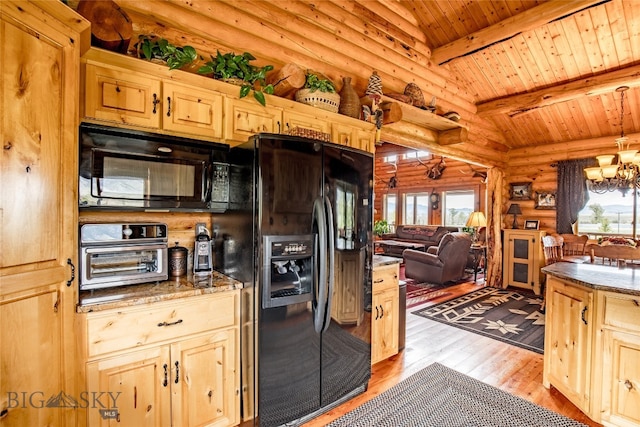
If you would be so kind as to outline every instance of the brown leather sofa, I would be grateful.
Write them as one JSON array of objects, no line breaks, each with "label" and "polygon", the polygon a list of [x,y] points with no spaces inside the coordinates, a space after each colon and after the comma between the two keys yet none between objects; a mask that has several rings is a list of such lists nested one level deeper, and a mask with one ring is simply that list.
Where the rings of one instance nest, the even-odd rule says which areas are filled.
[{"label": "brown leather sofa", "polygon": [[431,247],[425,252],[409,249],[405,249],[403,253],[405,268],[405,276],[419,283],[427,282],[430,283],[441,284],[452,281],[457,281],[463,277],[467,263],[469,251],[472,242],[469,234],[462,232],[446,233],[437,247]]},{"label": "brown leather sofa", "polygon": [[[400,242],[424,244],[425,249],[434,246],[438,246],[443,236],[450,232],[455,232],[459,231],[459,227],[432,226],[428,225],[397,225],[395,233],[388,233],[381,236],[381,240],[392,240]],[[402,253],[405,248],[392,246],[384,246],[384,254],[392,256],[402,257]]]}]

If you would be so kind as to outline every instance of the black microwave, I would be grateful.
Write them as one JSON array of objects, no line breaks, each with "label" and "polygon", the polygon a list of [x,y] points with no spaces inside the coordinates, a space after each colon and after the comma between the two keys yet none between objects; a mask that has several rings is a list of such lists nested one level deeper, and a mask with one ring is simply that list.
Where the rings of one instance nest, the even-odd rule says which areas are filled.
[{"label": "black microwave", "polygon": [[83,123],[80,127],[79,192],[79,208],[101,210],[113,209],[159,211],[195,211],[222,212],[227,209],[229,197],[229,165],[227,161],[228,145],[212,143],[145,132],[133,131]]}]

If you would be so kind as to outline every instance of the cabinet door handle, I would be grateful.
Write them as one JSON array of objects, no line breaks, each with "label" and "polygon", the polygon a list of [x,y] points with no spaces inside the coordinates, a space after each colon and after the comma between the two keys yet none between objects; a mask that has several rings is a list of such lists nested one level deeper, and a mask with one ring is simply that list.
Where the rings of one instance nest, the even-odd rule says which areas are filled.
[{"label": "cabinet door handle", "polygon": [[176,371],[176,375],[174,383],[177,384],[178,384],[179,380],[179,363],[177,360],[175,363]]},{"label": "cabinet door handle", "polygon": [[167,117],[170,117],[171,113],[171,97],[167,97],[168,106],[167,107]]},{"label": "cabinet door handle", "polygon": [[157,324],[158,327],[163,327],[170,326],[182,323],[183,321],[184,320],[180,319],[174,322],[162,322]]},{"label": "cabinet door handle", "polygon": [[376,315],[375,320],[378,320],[379,316],[379,310],[378,306],[374,307],[376,308]]},{"label": "cabinet door handle", "polygon": [[385,280],[383,279],[378,279],[373,282],[375,283],[381,283]]},{"label": "cabinet door handle", "polygon": [[581,319],[586,326],[588,324],[586,319],[585,316],[588,307],[586,306],[585,306],[582,311],[581,314]]},{"label": "cabinet door handle", "polygon": [[168,383],[168,365],[166,364],[163,365],[164,371],[164,378],[163,383],[162,383],[164,387],[167,387]]},{"label": "cabinet door handle", "polygon": [[380,307],[381,311],[381,316],[379,317],[383,318],[384,316],[384,310],[382,304]]},{"label": "cabinet door handle", "polygon": [[70,279],[66,282],[67,287],[70,287],[72,283],[75,279],[75,267],[71,259],[69,258],[67,259],[67,263],[71,268],[71,275]]},{"label": "cabinet door handle", "polygon": [[626,390],[630,391],[634,388],[632,383],[627,379],[626,381],[625,379],[624,386],[628,389]]},{"label": "cabinet door handle", "polygon": [[153,96],[153,102],[152,100],[153,108],[152,113],[155,114],[156,114],[157,108],[157,104],[161,103],[157,96],[158,95],[154,93]]}]

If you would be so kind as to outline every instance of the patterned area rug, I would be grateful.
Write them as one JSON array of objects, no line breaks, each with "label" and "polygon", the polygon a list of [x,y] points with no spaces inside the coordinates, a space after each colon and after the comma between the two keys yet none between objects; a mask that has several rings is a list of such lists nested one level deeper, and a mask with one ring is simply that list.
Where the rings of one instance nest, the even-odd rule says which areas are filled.
[{"label": "patterned area rug", "polygon": [[407,283],[406,306],[407,308],[411,308],[427,302],[433,299],[452,294],[447,291],[443,286],[434,284],[419,284]]},{"label": "patterned area rug", "polygon": [[517,397],[439,364],[434,363],[329,424],[330,427],[399,427],[404,426],[473,427],[477,426],[508,427],[520,426],[553,427],[573,427],[585,425],[535,404],[521,398]]},{"label": "patterned area rug", "polygon": [[544,332],[545,316],[540,311],[542,300],[539,296],[530,293],[486,287],[437,305],[412,312],[417,315],[489,337],[542,354],[544,346]]}]

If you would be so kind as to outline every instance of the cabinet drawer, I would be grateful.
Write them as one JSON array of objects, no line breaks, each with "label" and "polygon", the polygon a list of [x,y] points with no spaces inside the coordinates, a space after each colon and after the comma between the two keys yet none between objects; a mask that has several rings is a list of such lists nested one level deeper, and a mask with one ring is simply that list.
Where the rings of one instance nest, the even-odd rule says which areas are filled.
[{"label": "cabinet drawer", "polygon": [[615,327],[623,328],[640,332],[640,297],[636,296],[616,294],[604,294],[604,324]]},{"label": "cabinet drawer", "polygon": [[372,276],[373,282],[373,291],[381,291],[388,288],[398,287],[399,269],[399,264],[395,264],[385,265],[384,266],[376,267],[373,270]]},{"label": "cabinet drawer", "polygon": [[230,326],[236,323],[236,307],[238,303],[238,291],[231,291],[223,293],[149,304],[142,306],[129,307],[121,309],[109,310],[87,314],[86,323],[89,357],[93,357],[101,354],[138,347],[149,344],[174,339],[201,332]]}]

